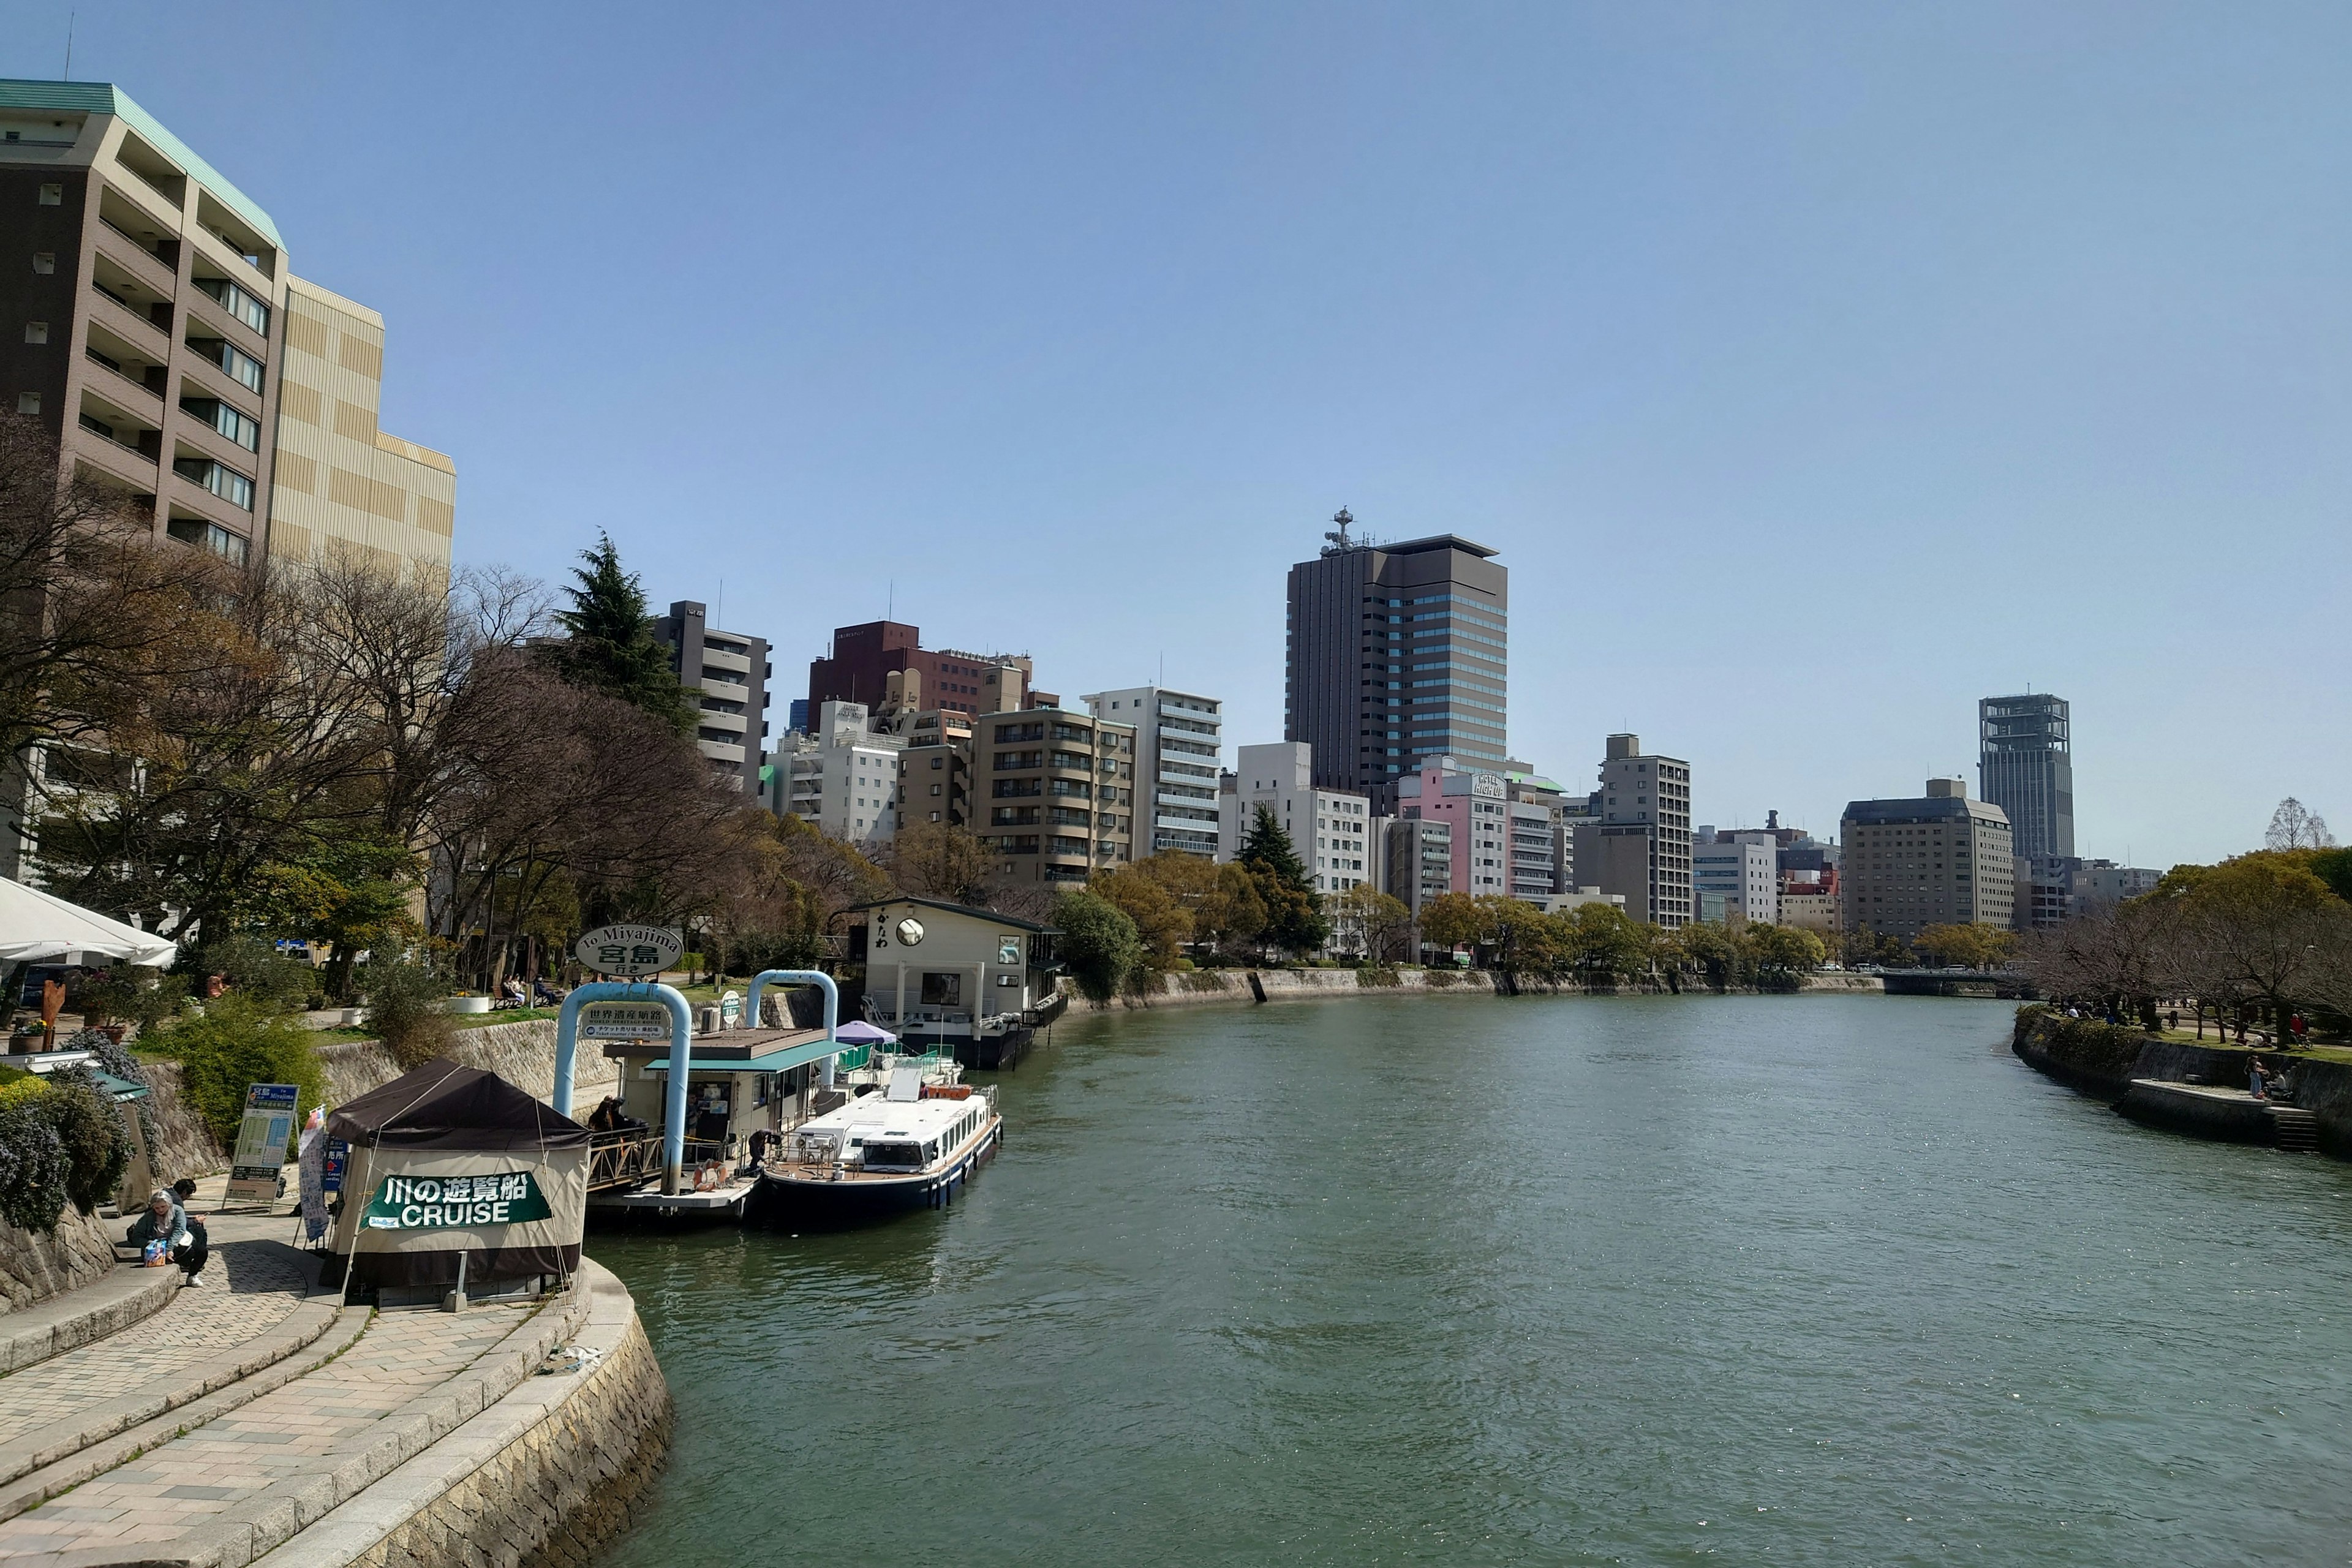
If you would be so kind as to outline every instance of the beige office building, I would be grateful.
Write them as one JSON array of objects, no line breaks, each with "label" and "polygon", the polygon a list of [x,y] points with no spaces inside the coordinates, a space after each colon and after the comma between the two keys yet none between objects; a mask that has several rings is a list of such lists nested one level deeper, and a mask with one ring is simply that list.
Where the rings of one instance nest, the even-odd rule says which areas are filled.
[{"label": "beige office building", "polygon": [[1923,797],[1849,802],[1842,820],[1841,915],[1843,927],[1912,941],[1929,924],[1981,923],[2009,929],[2015,918],[2011,827],[2001,806],[1968,798],[1964,781],[1955,778],[1928,779]]},{"label": "beige office building", "polygon": [[347,552],[402,574],[421,571],[446,578],[452,555],[456,472],[448,456],[382,431],[379,422],[386,337],[381,314],[299,278],[289,279],[275,477],[269,516],[268,555],[293,561]]}]

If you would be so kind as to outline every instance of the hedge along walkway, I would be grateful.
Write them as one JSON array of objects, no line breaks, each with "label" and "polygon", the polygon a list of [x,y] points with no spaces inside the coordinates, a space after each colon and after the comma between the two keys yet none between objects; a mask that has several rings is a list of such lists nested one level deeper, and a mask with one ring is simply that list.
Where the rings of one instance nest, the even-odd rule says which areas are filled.
[{"label": "hedge along walkway", "polygon": [[455,1389],[476,1362],[530,1324],[531,1309],[485,1307],[455,1317],[430,1309],[380,1314],[366,1334],[341,1358],[0,1526],[0,1561],[17,1568],[63,1568],[109,1563],[240,1563],[292,1534],[343,1499],[334,1494],[366,1484],[504,1392],[545,1353],[535,1340],[488,1380],[499,1387]]}]

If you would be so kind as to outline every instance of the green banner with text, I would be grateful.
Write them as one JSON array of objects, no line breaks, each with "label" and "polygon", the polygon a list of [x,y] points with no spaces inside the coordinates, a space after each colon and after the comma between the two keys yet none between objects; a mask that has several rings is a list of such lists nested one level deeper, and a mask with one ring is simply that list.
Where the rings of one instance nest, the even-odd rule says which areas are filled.
[{"label": "green banner with text", "polygon": [[551,1208],[531,1174],[521,1171],[434,1177],[387,1176],[364,1212],[364,1224],[371,1229],[406,1230],[467,1227],[531,1222],[550,1218]]}]

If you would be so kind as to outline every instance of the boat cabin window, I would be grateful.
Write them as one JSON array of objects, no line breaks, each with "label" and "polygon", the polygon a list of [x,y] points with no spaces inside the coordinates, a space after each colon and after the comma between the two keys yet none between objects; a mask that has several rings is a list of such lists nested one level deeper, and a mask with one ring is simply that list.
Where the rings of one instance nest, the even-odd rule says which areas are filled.
[{"label": "boat cabin window", "polygon": [[866,1145],[864,1163],[867,1168],[888,1167],[918,1168],[929,1163],[924,1149],[912,1142],[875,1142]]}]

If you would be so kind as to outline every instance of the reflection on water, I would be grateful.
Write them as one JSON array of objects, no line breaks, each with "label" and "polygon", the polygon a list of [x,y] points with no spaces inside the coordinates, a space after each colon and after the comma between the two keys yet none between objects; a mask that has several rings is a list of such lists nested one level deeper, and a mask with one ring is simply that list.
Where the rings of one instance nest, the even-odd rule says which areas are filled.
[{"label": "reflection on water", "polygon": [[1397,998],[1063,1021],[1052,1045],[1003,1081],[1008,1145],[955,1208],[847,1235],[595,1235],[590,1247],[633,1288],[679,1404],[674,1462],[641,1526],[609,1555],[622,1568],[760,1560],[1011,1563],[1664,1562],[1698,1555],[1813,1563],[2337,1562],[2352,1534],[2352,1290],[2345,1233],[2352,1172],[2327,1162],[2190,1142],[2140,1129],[2030,1074],[2005,1053],[2005,1005],[1931,999],[1696,997],[1450,1002]]}]

